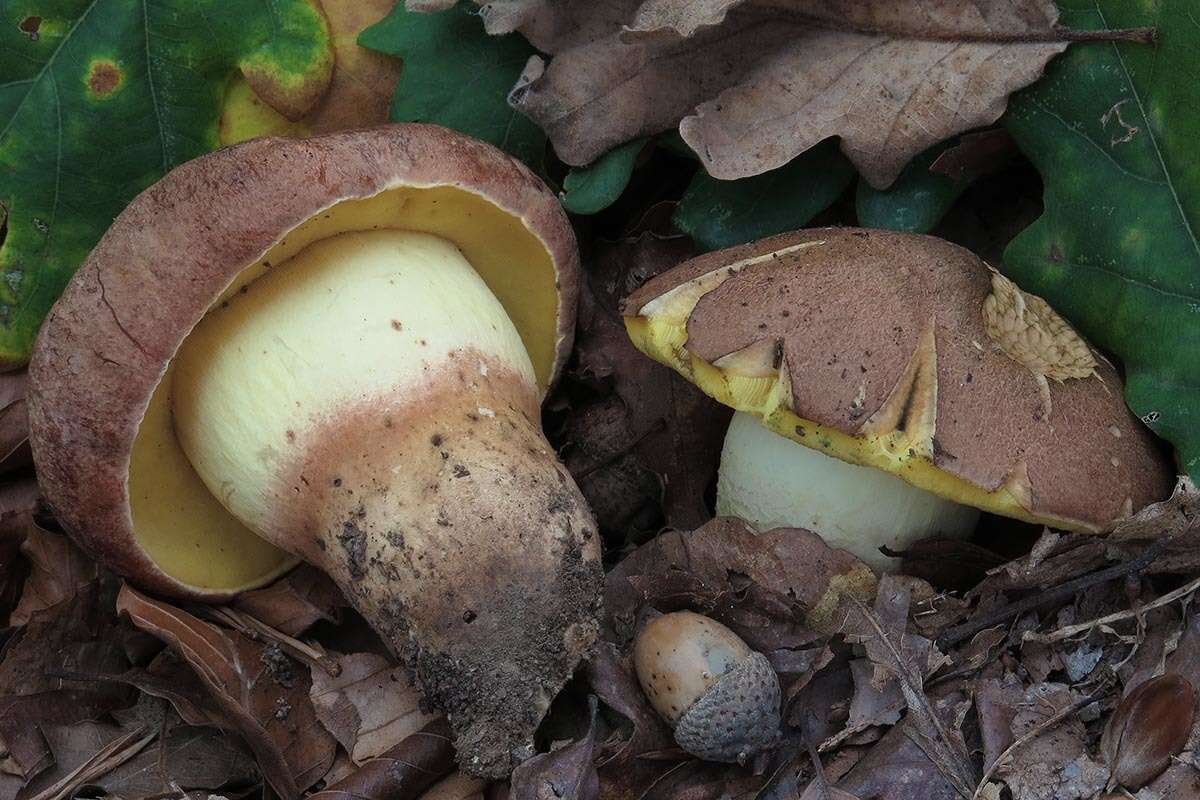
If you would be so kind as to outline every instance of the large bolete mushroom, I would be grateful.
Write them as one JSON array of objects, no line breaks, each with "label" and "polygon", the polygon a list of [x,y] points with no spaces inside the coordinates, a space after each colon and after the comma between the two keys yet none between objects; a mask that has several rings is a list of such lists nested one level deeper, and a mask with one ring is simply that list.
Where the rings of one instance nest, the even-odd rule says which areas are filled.
[{"label": "large bolete mushroom", "polygon": [[451,718],[461,765],[475,775],[502,776],[531,751],[532,735],[545,710],[595,636],[601,581],[598,535],[585,503],[540,431],[540,403],[571,349],[579,271],[574,235],[553,194],[521,164],[491,146],[434,126],[408,125],[340,133],[304,141],[261,139],[185,163],[138,196],[117,219],[75,277],[42,328],[32,360],[30,401],[33,449],[42,487],[63,525],[93,555],[143,587],[177,597],[218,600],[269,581],[301,558],[325,569],[395,652],[413,665],[427,698]]},{"label": "large bolete mushroom", "polygon": [[932,237],[851,229],[804,230],[697,257],[649,281],[625,301],[626,327],[637,348],[684,375],[711,396],[739,411],[727,433],[718,485],[717,513],[741,516],[762,530],[786,525],[808,528],[881,568],[895,565],[877,549],[884,544],[897,551],[924,535],[970,533],[978,509],[1069,530],[1095,532],[1170,493],[1173,471],[1159,444],[1123,403],[1121,378],[1041,299],[1023,292],[968,251]]}]

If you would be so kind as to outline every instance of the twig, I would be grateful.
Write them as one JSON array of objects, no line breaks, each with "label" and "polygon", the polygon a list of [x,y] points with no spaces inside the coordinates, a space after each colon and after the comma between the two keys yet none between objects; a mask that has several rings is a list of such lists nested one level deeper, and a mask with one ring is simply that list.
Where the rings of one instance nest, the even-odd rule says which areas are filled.
[{"label": "twig", "polygon": [[194,612],[213,621],[222,622],[256,640],[266,639],[278,645],[294,657],[311,668],[315,667],[335,677],[341,673],[341,667],[336,660],[332,659],[301,641],[280,631],[250,615],[226,606],[195,606]]},{"label": "twig", "polygon": [[[915,678],[912,669],[907,665],[897,644],[891,640],[875,612],[868,608],[852,595],[846,595],[886,648],[895,665],[894,672],[900,683],[911,717],[917,721],[918,729],[923,716],[945,748],[945,753],[936,754],[921,748],[947,780],[963,798],[969,798],[974,774],[973,766],[963,744],[960,750],[961,737],[956,741],[947,729],[939,713],[925,693],[923,685],[924,676],[918,674]],[[924,738],[933,739],[923,731],[919,731]],[[943,758],[951,764],[939,763]],[[913,738],[919,747],[920,742]]]},{"label": "twig", "polygon": [[63,800],[84,784],[106,774],[132,758],[159,734],[153,730],[146,734],[147,727],[143,725],[108,744],[57,782],[28,800]]},{"label": "twig", "polygon": [[1030,631],[1025,634],[1024,639],[1048,643],[1060,641],[1090,630],[1096,627],[1140,616],[1147,611],[1172,603],[1200,589],[1200,577],[1191,582],[1148,603],[1140,604],[1135,608],[1113,613],[1096,619],[1061,628],[1048,634],[1040,634]]},{"label": "twig", "polygon": [[1106,682],[1090,694],[1039,723],[1017,739],[998,755],[996,759],[986,769],[983,776],[972,795],[971,800],[978,800],[984,788],[991,780],[997,769],[1009,759],[1016,750],[1029,742],[1048,729],[1058,724],[1068,717],[1076,713],[1097,700],[1110,689],[1110,684]]},{"label": "twig", "polygon": [[994,610],[947,629],[936,640],[937,647],[944,651],[981,631],[1005,622],[1043,605],[1070,598],[1083,589],[1142,571],[1152,563],[1166,548],[1170,537],[1163,537],[1151,544],[1137,557],[1105,569],[1073,579],[1055,587]]}]

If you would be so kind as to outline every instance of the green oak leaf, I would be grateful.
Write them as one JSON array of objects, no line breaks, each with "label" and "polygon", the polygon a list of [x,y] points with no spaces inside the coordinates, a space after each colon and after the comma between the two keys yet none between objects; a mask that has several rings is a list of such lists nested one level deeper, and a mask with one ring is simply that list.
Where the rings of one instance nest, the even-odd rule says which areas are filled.
[{"label": "green oak leaf", "polygon": [[916,233],[928,233],[938,224],[959,196],[970,184],[969,179],[955,180],[945,175],[929,171],[929,167],[943,152],[955,143],[955,139],[934,146],[914,158],[891,186],[883,190],[872,188],[868,182],[860,178],[856,192],[856,208],[859,224],[865,227]]},{"label": "green oak leaf", "polygon": [[519,35],[489,36],[470,3],[460,3],[452,9],[431,13],[419,13],[406,10],[400,1],[390,14],[358,35],[359,45],[401,58],[404,64],[389,113],[392,121],[434,123],[472,135],[505,150],[538,171],[542,169],[546,141],[544,133],[533,122],[508,105],[507,96],[531,55],[537,52]]},{"label": "green oak leaf", "polygon": [[585,215],[594,214],[607,208],[617,200],[629,182],[638,156],[646,144],[646,138],[639,138],[613,149],[585,167],[572,168],[563,181],[562,204],[567,211]]},{"label": "green oak leaf", "polygon": [[1200,65],[1200,12],[1192,0],[1133,3],[1123,0],[1060,0],[1064,24],[1074,28],[1156,26],[1160,36],[1156,46],[1103,43],[1076,45],[1052,63],[1043,80],[1011,101],[1005,124],[1021,149],[1032,159],[1044,178],[1046,213],[1011,243],[1004,254],[1005,271],[1027,290],[1043,296],[1097,345],[1120,357],[1126,369],[1126,402],[1151,428],[1176,446],[1183,471],[1200,473],[1200,220],[1200,111],[1196,91]]},{"label": "green oak leaf", "polygon": [[731,181],[717,180],[700,168],[685,192],[673,216],[675,226],[690,235],[701,249],[712,250],[731,246],[799,228],[836,201],[856,174],[853,165],[839,152],[836,139],[828,139],[803,153],[784,166],[757,176]]},{"label": "green oak leaf", "polygon": [[0,204],[7,228],[0,249],[0,366],[11,367],[25,362],[42,319],[80,263],[116,215],[138,193],[173,166],[218,147],[217,122],[225,90],[238,69],[266,102],[296,117],[317,101],[328,84],[333,64],[325,17],[312,0],[29,0],[5,0],[0,5]]}]

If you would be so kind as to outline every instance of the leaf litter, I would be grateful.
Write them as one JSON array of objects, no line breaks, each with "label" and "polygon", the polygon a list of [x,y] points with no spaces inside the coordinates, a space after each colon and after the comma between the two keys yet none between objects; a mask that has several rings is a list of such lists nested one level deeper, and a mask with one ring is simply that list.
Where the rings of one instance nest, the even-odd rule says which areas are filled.
[{"label": "leaf litter", "polygon": [[[738,520],[711,518],[711,496],[727,411],[631,347],[617,311],[620,298],[702,247],[669,225],[680,191],[655,192],[653,206],[626,198],[608,184],[579,227],[587,270],[575,350],[567,377],[547,404],[555,444],[596,512],[609,555],[602,639],[552,709],[539,738],[540,752],[505,781],[486,787],[455,772],[447,723],[423,707],[400,666],[318,570],[304,566],[226,606],[200,607],[145,596],[98,566],[57,530],[30,477],[23,374],[8,372],[0,387],[0,791],[5,799],[263,797],[375,800],[444,789],[446,797],[760,798],[1040,800],[1093,797],[1137,776],[1139,800],[1200,795],[1200,724],[1170,717],[1187,741],[1130,772],[1129,754],[1153,751],[1163,715],[1118,711],[1142,688],[1164,680],[1200,687],[1200,622],[1190,602],[1200,585],[1200,492],[1184,477],[1171,498],[1141,511],[1100,538],[1045,531],[1039,538],[1003,520],[998,540],[917,542],[902,554],[905,575],[881,576],[804,529],[754,532]],[[969,131],[996,121],[1011,91],[1037,78],[1048,59],[1084,34],[1065,30],[1047,0],[950,1],[917,17],[888,2],[783,4],[741,0],[615,2],[518,0],[483,5],[479,16],[488,34],[518,33],[543,54],[526,64],[511,102],[543,128],[564,164],[581,168],[628,140],[678,129],[712,182],[765,173],[833,136],[870,186],[887,186],[917,153],[964,132],[927,170],[974,183],[936,230],[940,235],[997,252],[1041,207],[1027,202],[1012,219],[998,219],[986,181],[1004,180],[1021,158],[1001,130]],[[698,610],[726,624],[769,659],[783,685],[784,728],[779,747],[747,766],[702,763],[682,752],[641,691],[629,657],[632,636],[646,615],[681,609]],[[345,54],[342,92],[327,97],[330,127],[377,120],[398,62],[364,59],[343,36],[333,47]],[[387,3],[372,3],[359,19],[347,3],[326,8],[335,33],[356,30],[387,13]],[[824,224],[851,223],[842,183],[830,189]],[[409,11],[438,12],[452,1],[408,2]],[[656,140],[638,160],[638,171],[664,149]]]}]

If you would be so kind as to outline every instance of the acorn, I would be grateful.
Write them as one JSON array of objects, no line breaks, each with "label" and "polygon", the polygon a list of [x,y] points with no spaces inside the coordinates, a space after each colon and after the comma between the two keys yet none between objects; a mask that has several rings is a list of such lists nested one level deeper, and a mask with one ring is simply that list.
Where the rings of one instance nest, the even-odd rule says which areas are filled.
[{"label": "acorn", "polygon": [[645,624],[634,639],[633,662],[643,691],[659,715],[673,728],[676,743],[690,754],[709,761],[744,764],[759,753],[773,746],[780,737],[780,687],[777,675],[765,656],[753,650],[729,628],[703,615],[685,610],[662,615]]}]

